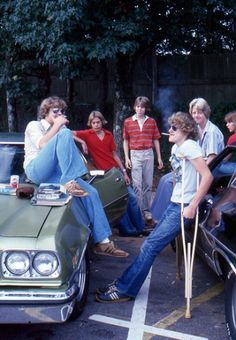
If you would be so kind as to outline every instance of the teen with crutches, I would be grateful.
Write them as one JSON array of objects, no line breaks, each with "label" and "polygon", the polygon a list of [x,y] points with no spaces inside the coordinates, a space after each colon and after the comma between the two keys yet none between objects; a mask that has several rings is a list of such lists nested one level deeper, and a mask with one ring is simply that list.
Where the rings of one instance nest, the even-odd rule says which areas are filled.
[{"label": "teen with crutches", "polygon": [[[173,143],[170,161],[175,175],[175,185],[169,206],[164,213],[159,223],[146,239],[143,244],[138,255],[134,261],[124,272],[122,276],[106,286],[107,287],[97,289],[96,300],[100,302],[117,302],[126,301],[135,298],[147,276],[152,265],[156,257],[175,237],[181,233],[181,214],[184,218],[185,228],[190,227],[195,216],[198,205],[207,192],[212,180],[212,176],[202,156],[201,149],[197,142],[198,138],[198,132],[197,125],[189,113],[177,112],[170,117],[169,141]],[[199,172],[201,179],[198,190],[196,192],[197,173]],[[183,176],[184,174],[184,185],[183,189],[184,195],[182,195],[182,186]],[[183,159],[185,159],[185,172],[183,173]],[[183,207],[181,212],[181,203],[182,201]]]}]

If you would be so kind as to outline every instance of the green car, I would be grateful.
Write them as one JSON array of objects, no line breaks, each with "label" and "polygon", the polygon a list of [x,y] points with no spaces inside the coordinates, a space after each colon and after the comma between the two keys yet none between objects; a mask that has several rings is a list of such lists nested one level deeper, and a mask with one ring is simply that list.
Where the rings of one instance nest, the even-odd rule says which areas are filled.
[{"label": "green car", "polygon": [[[76,318],[82,311],[87,299],[89,280],[89,269],[88,248],[91,230],[90,221],[82,203],[82,199],[71,199],[68,204],[59,207],[45,206],[34,206],[29,199],[21,199],[14,195],[0,194],[0,305],[0,323],[39,323],[62,322]],[[88,176],[88,180],[98,191],[102,201],[108,218],[111,225],[115,225],[126,210],[128,197],[127,189],[122,174],[115,168],[107,172],[102,176]],[[19,175],[21,186],[26,180],[23,169],[24,149],[24,134],[10,133],[0,133],[0,183],[9,183],[11,175]],[[34,186],[32,183],[25,185]]]}]

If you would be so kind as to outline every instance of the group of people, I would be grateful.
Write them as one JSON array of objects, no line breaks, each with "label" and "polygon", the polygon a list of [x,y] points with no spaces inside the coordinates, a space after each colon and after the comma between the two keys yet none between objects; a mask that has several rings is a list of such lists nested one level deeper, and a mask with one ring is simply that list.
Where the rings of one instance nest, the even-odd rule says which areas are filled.
[{"label": "group of people", "polygon": [[[95,299],[100,302],[113,302],[130,300],[137,295],[150,269],[157,254],[179,234],[181,229],[181,202],[185,203],[183,213],[186,228],[192,224],[199,203],[207,192],[212,180],[212,175],[207,165],[224,147],[224,138],[222,133],[209,119],[211,111],[207,102],[202,98],[195,98],[189,105],[189,113],[179,112],[173,114],[169,119],[169,142],[173,143],[170,160],[173,172],[162,177],[151,206],[151,200],[154,163],[154,148],[157,156],[158,170],[163,167],[159,142],[160,133],[155,120],[147,115],[150,110],[150,102],[147,97],[139,96],[134,103],[134,115],[124,120],[123,133],[123,145],[125,160],[125,168],[117,152],[113,136],[104,126],[107,122],[100,111],[92,111],[88,119],[89,130],[72,131],[66,127],[68,120],[65,115],[66,103],[58,97],[50,97],[42,101],[39,110],[39,120],[30,122],[26,127],[25,136],[25,158],[24,167],[27,177],[36,184],[43,182],[57,182],[63,184],[68,192],[75,196],[80,197],[88,213],[92,227],[92,235],[94,243],[94,252],[98,254],[119,257],[126,257],[130,254],[117,248],[109,238],[112,233],[96,189],[86,182],[84,178],[88,171],[74,140],[80,143],[84,153],[90,155],[95,166],[99,169],[108,170],[114,167],[119,168],[128,187],[128,206],[126,214],[122,217],[119,223],[120,234],[126,236],[148,236],[143,243],[139,254],[131,265],[125,271],[121,277],[105,287],[97,290]],[[225,116],[226,125],[232,134],[227,144],[236,142],[236,112],[232,112]],[[145,228],[145,221],[149,221],[154,218],[158,222],[151,232]],[[197,173],[199,173],[201,180],[197,190]],[[131,181],[128,175],[126,169],[130,169],[131,175]],[[183,164],[185,164],[184,179],[183,178]]]}]

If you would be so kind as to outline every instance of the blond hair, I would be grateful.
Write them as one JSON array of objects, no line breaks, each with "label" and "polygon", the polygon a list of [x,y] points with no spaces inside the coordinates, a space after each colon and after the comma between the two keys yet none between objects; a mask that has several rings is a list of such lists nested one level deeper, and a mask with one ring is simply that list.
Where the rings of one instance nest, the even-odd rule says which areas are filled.
[{"label": "blond hair", "polygon": [[203,113],[208,120],[209,118],[211,113],[211,109],[209,105],[205,99],[201,98],[196,98],[192,100],[189,105],[189,112],[192,116],[192,112],[195,107],[203,111]]},{"label": "blond hair", "polygon": [[95,118],[99,118],[101,120],[102,124],[103,125],[107,124],[107,122],[104,117],[102,113],[99,111],[94,110],[94,111],[91,112],[88,118],[88,120],[87,125],[91,127],[92,123],[92,120]]}]

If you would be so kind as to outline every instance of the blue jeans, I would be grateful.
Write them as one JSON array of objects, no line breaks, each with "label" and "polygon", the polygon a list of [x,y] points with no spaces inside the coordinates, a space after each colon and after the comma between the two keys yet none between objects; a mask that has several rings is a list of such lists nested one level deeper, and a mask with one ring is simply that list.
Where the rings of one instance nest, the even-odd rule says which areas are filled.
[{"label": "blue jeans", "polygon": [[216,176],[223,176],[232,175],[236,170],[236,164],[235,162],[225,161],[227,162],[223,162],[219,165],[213,170],[213,175]]},{"label": "blue jeans", "polygon": [[74,142],[71,130],[63,128],[54,136],[40,152],[36,158],[29,163],[25,170],[27,177],[32,181],[37,184],[44,182],[53,183],[59,183],[64,184],[71,180],[75,180],[85,190],[90,194],[82,198],[75,197],[77,200],[81,199],[89,217],[92,227],[92,232],[94,243],[98,243],[109,237],[112,233],[99,196],[97,190],[79,177],[87,173],[87,169],[83,161],[79,151]]},{"label": "blue jeans", "polygon": [[170,172],[161,177],[151,206],[151,210],[150,210],[155,220],[160,221],[161,218],[164,212],[167,208],[170,203],[171,195],[172,197],[173,187],[173,174]]},{"label": "blue jeans", "polygon": [[144,226],[145,226],[142,214],[140,208],[138,204],[137,198],[131,186],[127,186],[129,196],[128,197],[128,205],[127,210],[124,216],[123,216],[119,222],[119,230],[120,234],[124,235],[124,236],[129,234],[142,232],[144,230]]},{"label": "blue jeans", "polygon": [[[134,261],[125,271],[121,277],[117,280],[116,284],[118,291],[126,295],[131,297],[135,297],[138,293],[142,285],[145,280],[152,265],[157,255],[180,233],[181,229],[181,205],[176,203],[171,202],[164,214],[161,220],[159,225],[155,228],[144,242],[140,250],[139,254]],[[189,227],[193,220],[185,220],[185,227]]]}]

